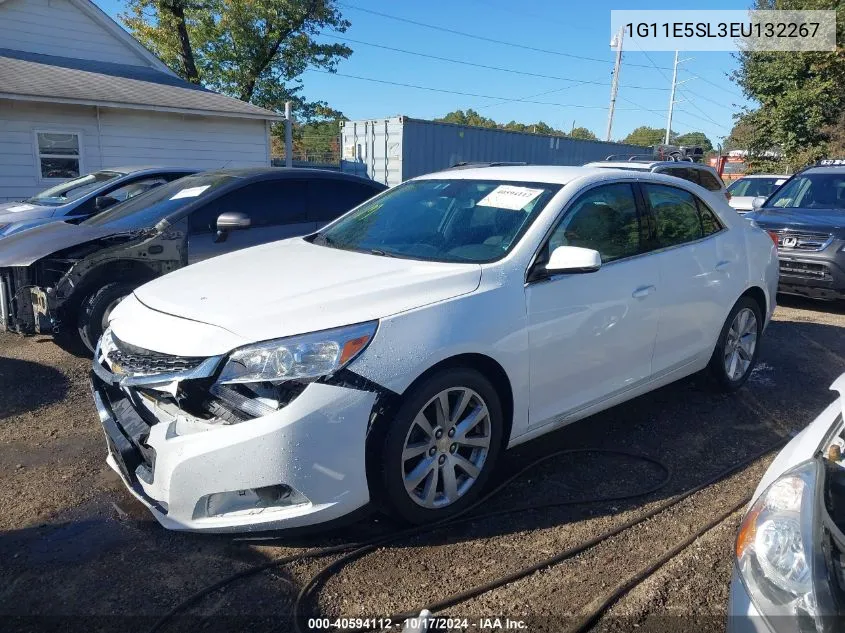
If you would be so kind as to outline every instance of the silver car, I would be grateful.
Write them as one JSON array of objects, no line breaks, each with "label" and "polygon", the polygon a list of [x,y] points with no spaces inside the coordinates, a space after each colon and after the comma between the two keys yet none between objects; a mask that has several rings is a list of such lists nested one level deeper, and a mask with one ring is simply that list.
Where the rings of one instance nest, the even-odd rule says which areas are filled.
[{"label": "silver car", "polygon": [[55,185],[25,200],[0,204],[0,237],[43,224],[56,221],[81,221],[96,214],[117,203],[129,199],[154,187],[197,172],[196,169],[173,167],[122,167],[97,171]]}]

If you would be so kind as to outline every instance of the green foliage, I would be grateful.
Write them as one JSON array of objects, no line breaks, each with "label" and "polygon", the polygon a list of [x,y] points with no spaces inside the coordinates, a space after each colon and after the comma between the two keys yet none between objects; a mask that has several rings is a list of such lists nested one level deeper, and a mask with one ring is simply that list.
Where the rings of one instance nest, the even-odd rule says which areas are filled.
[{"label": "green foliage", "polygon": [[[660,129],[647,126],[640,126],[632,131],[622,142],[636,145],[651,146],[663,143],[665,138],[665,128]],[[677,137],[677,133],[673,131],[670,134],[670,142],[674,142]]]},{"label": "green foliage", "polygon": [[569,134],[570,137],[578,139],[591,140],[598,140],[596,136],[593,132],[588,129],[584,127],[573,127]]},{"label": "green foliage", "polygon": [[706,135],[702,132],[689,132],[675,137],[674,142],[679,145],[692,146],[701,146],[705,153],[712,151],[713,147],[712,143]]},{"label": "green foliage", "polygon": [[[731,77],[743,90],[746,96],[758,103],[759,107],[746,109],[739,119],[747,133],[744,140],[751,155],[750,164],[771,162],[763,153],[772,149],[782,152],[785,163],[793,170],[824,156],[840,142],[840,114],[845,107],[845,56],[841,47],[832,52],[743,52],[739,54],[740,67]],[[845,0],[757,0],[755,9],[845,9]],[[837,23],[837,42],[843,41],[844,22],[840,19]]]},{"label": "green foliage", "polygon": [[183,78],[211,89],[269,109],[281,111],[286,100],[292,100],[299,120],[320,119],[319,110],[325,103],[307,101],[302,94],[301,74],[308,68],[317,68],[333,71],[340,60],[349,57],[353,50],[343,44],[319,42],[316,38],[326,30],[344,32],[350,24],[341,15],[333,0],[128,0],[127,10],[120,17],[131,33]]},{"label": "green foliage", "polygon": [[469,109],[465,111],[459,110],[451,112],[440,118],[433,119],[434,121],[458,124],[493,129],[498,129],[535,134],[557,136],[596,140],[596,136],[589,129],[581,127],[574,128],[571,134],[553,127],[542,121],[531,124],[522,123],[512,120],[504,125],[490,118],[484,117],[475,110]]}]

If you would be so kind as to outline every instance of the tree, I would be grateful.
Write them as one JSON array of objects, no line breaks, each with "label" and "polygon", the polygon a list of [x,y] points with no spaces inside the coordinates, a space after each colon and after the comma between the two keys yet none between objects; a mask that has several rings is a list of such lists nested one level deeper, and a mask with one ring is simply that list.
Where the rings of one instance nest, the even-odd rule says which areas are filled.
[{"label": "tree", "polygon": [[301,74],[308,68],[317,68],[333,72],[339,61],[349,57],[353,51],[343,44],[318,42],[315,38],[325,31],[344,32],[349,25],[337,8],[335,0],[128,0],[128,8],[120,17],[131,33],[184,79],[248,102],[277,111],[281,110],[286,100],[294,101],[299,120],[310,120],[319,115],[320,102],[309,103],[302,94]]},{"label": "tree", "polygon": [[674,140],[674,144],[689,146],[701,146],[705,153],[711,152],[713,149],[713,144],[703,132],[690,132],[677,136]]},{"label": "tree", "polygon": [[465,112],[462,110],[458,110],[448,113],[442,118],[433,119],[437,121],[478,127],[491,128],[499,127],[494,120],[484,117],[474,110],[469,109]]},{"label": "tree", "polygon": [[[644,126],[640,126],[632,131],[622,142],[630,144],[646,146],[651,146],[663,143],[665,138],[665,128],[661,129]],[[670,134],[670,142],[674,141],[678,134],[673,131]]]},{"label": "tree", "polygon": [[570,137],[578,139],[593,140],[598,140],[596,135],[591,131],[584,127],[574,127],[569,134]]},{"label": "tree", "polygon": [[[790,52],[763,52],[745,51],[738,54],[740,66],[731,77],[740,86],[747,97],[757,102],[760,106],[746,109],[739,119],[748,131],[749,164],[767,160],[765,152],[774,148],[782,152],[786,165],[795,169],[820,158],[826,154],[839,126],[840,114],[845,108],[845,57],[841,46],[836,51]],[[756,0],[756,9],[833,9],[840,13],[845,7],[844,0]],[[842,42],[845,34],[845,21],[839,20],[837,24],[837,42]]]}]

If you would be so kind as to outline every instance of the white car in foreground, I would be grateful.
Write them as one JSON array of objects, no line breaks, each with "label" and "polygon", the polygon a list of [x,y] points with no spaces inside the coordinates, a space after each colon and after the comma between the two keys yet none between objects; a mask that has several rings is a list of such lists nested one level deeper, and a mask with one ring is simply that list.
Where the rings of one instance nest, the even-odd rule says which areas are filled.
[{"label": "white car in foreground", "polygon": [[740,528],[736,544],[736,561],[730,591],[728,633],[824,633],[842,631],[845,620],[845,471],[845,439],[843,419],[845,415],[845,373],[830,388],[839,392],[839,397],[781,451],[771,465],[758,486]]},{"label": "white car in foreground", "polygon": [[467,507],[480,493],[503,450],[706,368],[727,391],[741,387],[755,364],[760,337],[774,309],[778,276],[776,247],[767,234],[732,212],[724,197],[673,177],[619,170],[519,166],[446,171],[409,181],[376,197],[311,236],[267,244],[189,266],[140,287],[115,308],[94,358],[93,390],[109,446],[108,461],[135,494],[169,528],[214,531],[255,530],[308,525],[343,516],[374,501],[410,522],[440,520]]}]

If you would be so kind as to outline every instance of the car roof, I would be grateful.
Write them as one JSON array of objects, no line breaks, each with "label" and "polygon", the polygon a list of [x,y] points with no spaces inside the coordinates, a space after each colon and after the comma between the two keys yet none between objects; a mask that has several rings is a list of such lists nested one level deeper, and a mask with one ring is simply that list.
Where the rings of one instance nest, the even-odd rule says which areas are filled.
[{"label": "car roof", "polygon": [[649,161],[637,160],[635,161],[596,161],[585,164],[586,167],[610,168],[618,168],[636,170],[640,171],[651,170],[657,167],[686,168],[690,167],[695,169],[710,170],[716,171],[712,166],[702,164],[689,161],[659,161],[661,160]]},{"label": "car roof", "polygon": [[145,165],[138,165],[134,166],[105,167],[95,171],[102,172],[115,172],[127,175],[139,172],[145,172],[158,173],[162,172],[175,173],[184,173],[188,174],[200,172],[202,169],[189,167],[177,166]]},{"label": "car roof", "polygon": [[845,166],[839,165],[834,166],[816,166],[808,168],[800,172],[802,174],[815,174],[824,173],[845,174]]},{"label": "car roof", "polygon": [[[593,166],[588,164],[584,166],[540,166],[536,165],[485,167],[468,169],[442,171],[418,177],[418,179],[456,179],[493,180],[558,184],[566,184],[582,177],[594,176],[596,180],[612,180],[616,171],[626,171]],[[638,169],[637,177],[664,181],[668,178],[670,183],[678,179],[676,177]]]},{"label": "car roof", "polygon": [[305,178],[342,180],[366,183],[376,188],[385,186],[380,182],[367,178],[334,170],[292,167],[255,167],[251,168],[230,168],[204,171],[205,175],[222,175],[242,179],[272,179]]},{"label": "car roof", "polygon": [[770,178],[779,179],[781,178],[786,179],[790,177],[786,175],[768,174],[750,174],[748,175],[744,175],[736,180],[749,179]]}]

